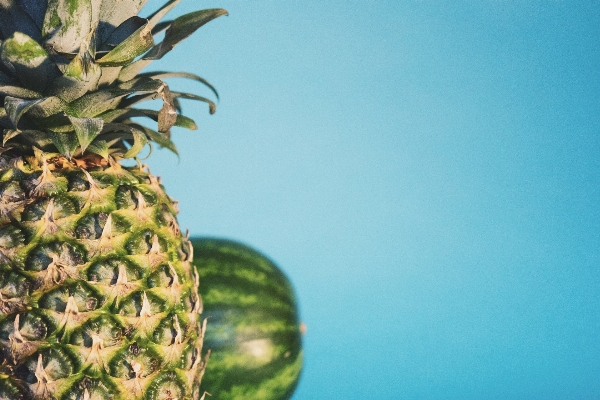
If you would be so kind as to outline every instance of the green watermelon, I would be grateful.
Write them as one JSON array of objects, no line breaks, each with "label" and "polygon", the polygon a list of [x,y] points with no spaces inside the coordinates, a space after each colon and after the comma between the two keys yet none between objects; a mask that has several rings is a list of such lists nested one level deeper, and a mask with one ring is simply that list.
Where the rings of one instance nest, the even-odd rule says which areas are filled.
[{"label": "green watermelon", "polygon": [[224,239],[204,238],[192,238],[194,253],[194,263],[200,274],[200,292],[204,305],[203,316],[209,319],[203,348],[212,350],[200,390],[210,393],[217,400],[277,400],[290,399],[297,385],[303,363],[302,338],[303,325],[299,323],[297,304],[293,289],[289,281],[279,268],[262,254],[242,244]]}]

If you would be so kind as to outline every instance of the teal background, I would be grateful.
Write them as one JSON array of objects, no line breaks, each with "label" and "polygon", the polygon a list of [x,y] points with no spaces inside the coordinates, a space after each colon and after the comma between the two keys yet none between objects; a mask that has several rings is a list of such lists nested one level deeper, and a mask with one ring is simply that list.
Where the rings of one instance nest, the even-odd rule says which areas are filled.
[{"label": "teal background", "polygon": [[[600,399],[600,207],[600,4],[592,1],[376,1],[187,1],[183,1],[173,16],[200,8],[223,7],[231,14],[209,23],[152,68],[187,71],[201,75],[217,87],[221,96],[216,115],[209,116],[204,104],[187,101],[183,110],[200,124],[198,132],[173,131],[181,160],[164,150],[156,151],[148,165],[161,176],[169,194],[180,201],[180,223],[194,234],[228,237],[250,245],[269,255],[290,276],[298,295],[307,332],[305,366],[295,399]],[[194,81],[171,80],[171,87],[210,96],[210,92]],[[148,10],[163,3],[151,0]]]}]

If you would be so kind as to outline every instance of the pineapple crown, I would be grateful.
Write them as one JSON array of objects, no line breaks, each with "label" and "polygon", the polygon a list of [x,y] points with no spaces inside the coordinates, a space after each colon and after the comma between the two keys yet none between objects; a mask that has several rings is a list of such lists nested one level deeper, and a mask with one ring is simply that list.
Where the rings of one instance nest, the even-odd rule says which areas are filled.
[{"label": "pineapple crown", "polygon": [[[172,20],[161,21],[181,0],[171,0],[147,18],[136,16],[147,0],[0,0],[0,127],[3,133],[0,152],[12,151],[17,155],[43,155],[49,159],[55,157],[95,163],[134,157],[148,144],[154,143],[178,153],[169,136],[172,125],[197,130],[195,122],[181,114],[180,98],[207,102],[211,115],[215,110],[214,102],[204,97],[189,93],[172,92],[163,79],[173,77],[193,79],[207,86],[218,99],[217,91],[204,79],[194,74],[179,72],[141,72],[149,63],[162,57],[204,24],[227,13],[224,9],[208,9],[189,13]],[[163,101],[159,111],[139,107],[140,103],[159,98]],[[146,117],[158,122],[156,130],[132,121],[136,117]],[[164,38],[158,43],[153,39],[164,31]]]}]

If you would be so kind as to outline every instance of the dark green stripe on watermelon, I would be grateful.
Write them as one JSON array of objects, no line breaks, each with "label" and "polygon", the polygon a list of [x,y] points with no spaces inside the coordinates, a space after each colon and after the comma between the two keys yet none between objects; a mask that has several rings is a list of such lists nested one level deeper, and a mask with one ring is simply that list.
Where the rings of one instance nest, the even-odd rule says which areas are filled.
[{"label": "dark green stripe on watermelon", "polygon": [[204,304],[203,317],[209,318],[204,348],[212,351],[202,383],[202,391],[208,391],[215,399],[274,400],[290,399],[297,385],[302,367],[302,347],[296,298],[290,282],[277,266],[263,255],[245,245],[224,239],[198,238],[191,239],[194,249],[194,263],[200,273],[200,291]]}]

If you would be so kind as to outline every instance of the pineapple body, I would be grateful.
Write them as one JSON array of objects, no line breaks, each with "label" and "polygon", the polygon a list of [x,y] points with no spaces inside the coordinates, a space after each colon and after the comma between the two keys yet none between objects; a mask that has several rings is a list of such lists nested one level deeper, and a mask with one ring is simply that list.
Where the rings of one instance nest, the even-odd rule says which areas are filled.
[{"label": "pineapple body", "polygon": [[[196,130],[195,122],[181,114],[180,98],[208,103],[211,114],[216,105],[208,98],[189,93],[171,92],[164,79],[179,77],[202,83],[216,95],[214,88],[199,75],[177,72],[140,72],[154,60],[161,58],[205,23],[227,13],[222,9],[200,10],[169,20],[162,20],[180,1],[171,0],[146,18],[137,16],[146,0],[0,0],[0,209],[0,400],[195,400],[200,398],[199,388],[207,358],[201,351],[206,324],[200,319],[201,300],[198,294],[199,278],[190,264],[193,256],[190,242],[181,233],[176,219],[177,207],[157,179],[144,166],[124,167],[123,160],[133,160],[151,142],[177,153],[169,131],[174,126]],[[146,101],[161,103],[160,109],[139,107]],[[149,128],[138,119],[147,117],[154,122]]]},{"label": "pineapple body", "polygon": [[199,383],[204,367],[201,357],[203,329],[199,316],[201,304],[198,294],[198,280],[190,265],[192,255],[189,241],[181,235],[176,219],[176,207],[156,178],[139,167],[125,168],[118,164],[89,167],[85,170],[60,159],[39,162],[34,158],[11,158],[6,154],[0,157],[0,345],[3,360],[0,375],[0,399],[175,399],[198,398]]}]

